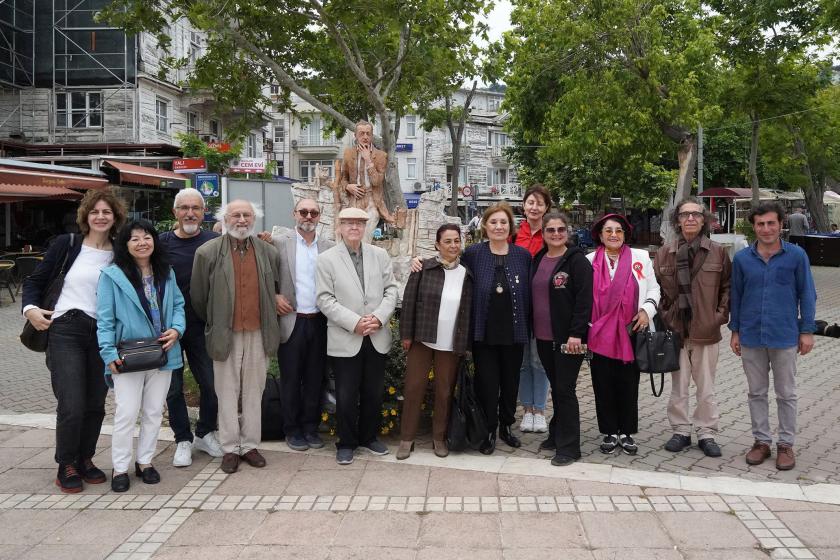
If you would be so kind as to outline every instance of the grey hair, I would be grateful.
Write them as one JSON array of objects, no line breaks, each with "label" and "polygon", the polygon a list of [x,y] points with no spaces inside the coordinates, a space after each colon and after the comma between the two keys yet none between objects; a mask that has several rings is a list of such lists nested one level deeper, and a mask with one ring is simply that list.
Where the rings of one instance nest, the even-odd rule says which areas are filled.
[{"label": "grey hair", "polygon": [[354,129],[354,131],[359,130],[357,129],[361,126],[367,126],[371,128],[371,131],[373,131],[373,124],[366,120],[360,120],[355,124]]},{"label": "grey hair", "polygon": [[714,217],[714,216],[700,199],[694,196],[687,196],[678,202],[675,206],[670,216],[670,223],[675,232],[680,232],[681,230],[679,219],[679,212],[683,205],[690,203],[697,204],[702,209],[704,222],[700,234],[703,235],[709,235]]},{"label": "grey hair", "polygon": [[177,207],[183,199],[189,196],[195,196],[199,198],[202,202],[202,207],[206,206],[204,198],[198,190],[194,188],[189,187],[180,190],[176,195],[173,204],[173,208],[177,208]]},{"label": "grey hair", "polygon": [[259,219],[263,217],[264,213],[261,205],[244,199],[236,199],[238,200],[233,200],[219,207],[215,214],[215,218],[221,225],[222,229],[222,233],[227,233],[227,228],[225,218],[226,217],[229,205],[234,202],[246,202],[251,206],[255,216],[255,219]]}]

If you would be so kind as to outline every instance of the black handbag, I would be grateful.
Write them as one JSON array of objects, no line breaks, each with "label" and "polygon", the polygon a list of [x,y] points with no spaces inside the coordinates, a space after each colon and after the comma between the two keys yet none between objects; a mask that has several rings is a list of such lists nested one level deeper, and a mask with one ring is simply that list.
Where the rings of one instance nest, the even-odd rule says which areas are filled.
[{"label": "black handbag", "polygon": [[[459,409],[456,413],[454,407],[452,417],[463,415],[465,430],[465,444],[472,449],[478,449],[482,443],[487,439],[488,433],[486,418],[483,410],[477,399],[474,386],[474,375],[470,374],[467,359],[461,362],[457,389],[457,398],[453,400],[453,408],[456,401]],[[450,419],[450,426],[454,420]]]},{"label": "black handbag", "polygon": [[[74,234],[70,233],[69,244],[60,268],[58,274],[54,277],[43,296],[40,302],[39,308],[50,310],[54,309],[62,290],[66,271],[65,269],[70,250],[74,243]],[[29,320],[26,320],[20,336],[21,343],[28,349],[37,352],[46,352],[48,341],[48,330],[38,330],[33,326]]]},{"label": "black handbag", "polygon": [[466,415],[462,407],[462,388],[464,387],[467,367],[463,360],[460,365],[452,400],[447,432],[447,444],[450,451],[463,451],[468,447],[467,438],[467,420]]},{"label": "black handbag", "polygon": [[125,373],[143,371],[158,369],[167,363],[167,356],[162,344],[157,337],[147,337],[149,338],[128,339],[120,341],[117,345],[117,350],[119,358],[122,362],[117,368],[120,373]]},{"label": "black handbag", "polygon": [[262,440],[267,441],[277,441],[285,439],[283,421],[281,399],[281,378],[270,375],[267,375],[265,387],[262,397],[261,408],[261,426]]},{"label": "black handbag", "polygon": [[[635,360],[638,369],[643,373],[649,373],[652,392],[655,397],[659,397],[664,387],[664,373],[676,371],[680,369],[679,359],[682,342],[681,336],[676,332],[666,328],[658,315],[654,319],[655,331],[646,328],[636,333],[634,342]],[[658,393],[655,388],[653,374],[660,373],[660,387]]]}]

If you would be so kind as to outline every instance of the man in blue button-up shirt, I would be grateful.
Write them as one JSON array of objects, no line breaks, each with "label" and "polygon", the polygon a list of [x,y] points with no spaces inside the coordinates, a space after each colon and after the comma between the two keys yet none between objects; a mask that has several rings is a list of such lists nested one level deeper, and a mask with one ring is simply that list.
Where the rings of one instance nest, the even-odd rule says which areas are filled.
[{"label": "man in blue button-up shirt", "polygon": [[769,372],[772,367],[779,421],[776,468],[780,470],[790,470],[796,465],[793,447],[796,428],[797,401],[795,379],[797,353],[806,355],[814,346],[816,292],[807,255],[800,247],[781,241],[780,234],[785,212],[777,202],[760,204],[751,211],[749,218],[758,240],[735,255],[731,281],[731,310],[729,327],[732,332],[730,347],[741,357],[748,384],[748,399],[755,442],[745,458],[749,465],[759,465],[771,455],[772,437],[769,424],[769,406],[768,402]]}]

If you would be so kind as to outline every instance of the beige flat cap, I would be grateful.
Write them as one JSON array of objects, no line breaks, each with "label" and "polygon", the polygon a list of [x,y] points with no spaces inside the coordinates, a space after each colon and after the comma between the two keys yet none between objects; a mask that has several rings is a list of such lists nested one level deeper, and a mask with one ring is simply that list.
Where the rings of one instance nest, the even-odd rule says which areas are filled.
[{"label": "beige flat cap", "polygon": [[348,207],[340,211],[339,216],[338,215],[339,220],[344,219],[359,219],[368,220],[369,218],[368,214],[363,210],[359,208],[352,207]]}]

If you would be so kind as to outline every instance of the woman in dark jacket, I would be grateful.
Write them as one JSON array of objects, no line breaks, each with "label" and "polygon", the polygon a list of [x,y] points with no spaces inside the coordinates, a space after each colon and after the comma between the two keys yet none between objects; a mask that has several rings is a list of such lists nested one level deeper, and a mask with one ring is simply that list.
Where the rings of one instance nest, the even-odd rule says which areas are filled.
[{"label": "woman in dark jacket", "polygon": [[[62,235],[53,240],[42,263],[23,283],[23,313],[37,330],[49,330],[46,363],[51,375],[52,388],[57,401],[55,461],[59,464],[56,485],[65,493],[81,492],[84,482],[95,484],[106,482],[106,475],[92,463],[105,411],[104,405],[107,389],[102,374],[104,368],[97,342],[96,292],[100,271],[113,260],[112,239],[126,218],[125,204],[109,190],[90,189],[82,199],[77,212],[77,223],[81,232],[80,236]],[[42,301],[53,280],[60,274],[64,262],[65,280],[54,309],[41,309]]]},{"label": "woman in dark jacket", "polygon": [[437,230],[436,239],[437,257],[425,260],[421,270],[410,275],[404,292],[400,322],[400,336],[407,358],[400,445],[395,458],[400,460],[408,458],[412,450],[430,369],[434,363],[435,397],[433,421],[433,441],[434,453],[441,458],[447,456],[446,431],[458,364],[468,348],[472,285],[472,274],[460,263],[461,245],[460,228],[455,224],[444,224]]},{"label": "woman in dark jacket", "polygon": [[533,259],[531,282],[533,331],[537,342],[537,349],[551,386],[554,413],[549,425],[549,436],[539,447],[556,451],[551,463],[556,466],[568,465],[580,458],[580,418],[576,384],[584,353],[582,345],[586,343],[592,304],[592,267],[582,250],[577,247],[567,247],[568,235],[568,219],[563,213],[553,212],[545,215],[543,222],[543,237],[546,245]]},{"label": "woman in dark jacket", "polygon": [[474,280],[472,304],[472,335],[476,393],[487,418],[488,436],[479,449],[483,454],[492,454],[495,449],[497,425],[499,437],[511,447],[520,447],[520,440],[510,432],[514,422],[519,381],[519,373],[523,358],[524,346],[529,340],[530,286],[531,255],[523,248],[508,242],[513,221],[512,211],[508,203],[503,202],[489,207],[485,212],[481,225],[486,242],[471,245],[464,253],[462,260],[473,275]]}]

